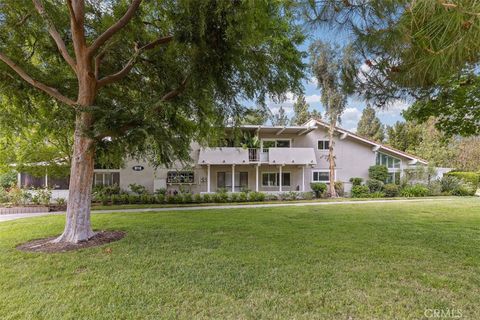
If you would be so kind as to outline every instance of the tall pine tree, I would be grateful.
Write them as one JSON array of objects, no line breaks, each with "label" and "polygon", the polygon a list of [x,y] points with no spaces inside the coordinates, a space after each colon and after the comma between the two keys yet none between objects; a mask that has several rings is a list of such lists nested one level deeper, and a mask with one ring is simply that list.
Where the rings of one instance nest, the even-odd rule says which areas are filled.
[{"label": "tall pine tree", "polygon": [[366,105],[368,106],[363,110],[362,115],[358,123],[357,128],[357,133],[362,136],[372,139],[379,142],[383,141],[385,136],[384,127],[380,120],[376,115],[375,111],[370,105]]}]

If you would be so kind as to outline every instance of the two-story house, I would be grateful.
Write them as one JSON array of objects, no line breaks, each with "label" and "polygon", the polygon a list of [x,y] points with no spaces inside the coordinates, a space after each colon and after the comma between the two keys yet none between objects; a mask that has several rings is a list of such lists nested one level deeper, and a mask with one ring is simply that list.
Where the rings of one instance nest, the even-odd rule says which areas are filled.
[{"label": "two-story house", "polygon": [[[124,169],[112,170],[96,170],[94,184],[98,185],[118,183],[122,188],[128,190],[128,186],[133,183],[144,185],[151,192],[161,188],[173,191],[187,190],[193,193],[215,192],[220,189],[225,189],[230,192],[236,192],[246,189],[263,192],[309,191],[311,182],[328,182],[328,152],[329,144],[327,123],[313,119],[301,126],[284,126],[244,125],[240,129],[253,135],[257,135],[261,144],[254,148],[232,147],[219,147],[203,148],[193,143],[191,153],[192,163],[186,166],[178,164],[171,168],[153,168],[146,162],[128,161]],[[379,163],[388,167],[390,182],[399,181],[403,169],[419,165],[427,165],[426,161],[419,158],[357,135],[341,128],[337,128],[334,140],[335,160],[335,180],[343,182],[347,192],[351,189],[350,178],[355,177],[368,178],[368,168]]]}]

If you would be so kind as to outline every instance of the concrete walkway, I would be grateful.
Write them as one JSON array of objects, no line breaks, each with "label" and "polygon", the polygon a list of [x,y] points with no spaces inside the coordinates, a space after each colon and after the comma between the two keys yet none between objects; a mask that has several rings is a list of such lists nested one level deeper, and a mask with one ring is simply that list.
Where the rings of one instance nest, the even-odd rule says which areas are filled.
[{"label": "concrete walkway", "polygon": [[[352,204],[356,205],[378,203],[392,203],[415,202],[449,201],[453,198],[441,198],[437,199],[433,198],[429,198],[425,199],[410,199],[388,200],[370,200],[348,201],[313,202],[289,203],[260,204],[232,205],[203,206],[181,207],[157,208],[131,209],[101,210],[95,210],[91,212],[94,214],[113,213],[124,212],[155,212],[178,211],[216,210],[231,209],[258,208],[283,207],[294,206],[294,207],[311,206],[339,205],[344,204]],[[0,215],[0,222],[15,220],[25,218],[35,217],[49,215],[62,215],[66,212],[47,212],[43,213],[8,214]]]}]

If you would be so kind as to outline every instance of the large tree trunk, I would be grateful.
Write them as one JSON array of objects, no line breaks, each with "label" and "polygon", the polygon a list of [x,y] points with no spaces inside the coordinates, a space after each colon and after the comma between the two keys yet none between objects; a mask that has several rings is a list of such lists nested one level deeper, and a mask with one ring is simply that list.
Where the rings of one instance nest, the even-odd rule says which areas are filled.
[{"label": "large tree trunk", "polygon": [[66,242],[77,243],[80,241],[87,240],[92,237],[94,233],[91,227],[90,217],[91,197],[94,169],[94,157],[95,153],[94,146],[94,141],[85,134],[85,128],[90,127],[92,120],[91,114],[85,113],[79,113],[76,119],[73,157],[71,165],[69,193],[65,228],[63,234],[54,241],[57,242]]},{"label": "large tree trunk", "polygon": [[[88,134],[93,124],[93,115],[87,111],[83,110],[77,113],[75,124],[74,143],[73,157],[71,164],[70,180],[65,229],[62,235],[55,240],[55,242],[64,242],[77,243],[91,238],[94,234],[92,229],[90,220],[91,198],[94,170],[95,148],[95,141]],[[97,83],[91,68],[91,62],[87,57],[79,62],[78,69],[79,91],[77,103],[80,107],[87,108],[93,105],[96,97]]]},{"label": "large tree trunk", "polygon": [[329,164],[329,193],[331,198],[337,197],[337,194],[335,188],[335,165],[334,146],[334,142],[333,138],[334,138],[335,127],[336,123],[333,121],[331,121],[329,129],[329,152],[328,156]]}]

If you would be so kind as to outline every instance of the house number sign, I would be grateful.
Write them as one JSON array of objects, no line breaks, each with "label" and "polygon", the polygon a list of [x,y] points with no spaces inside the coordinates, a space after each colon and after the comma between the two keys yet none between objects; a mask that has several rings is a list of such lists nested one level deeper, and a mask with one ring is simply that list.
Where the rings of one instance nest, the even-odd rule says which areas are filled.
[{"label": "house number sign", "polygon": [[135,171],[142,171],[144,170],[144,166],[136,165],[138,166],[134,166],[131,168]]}]

